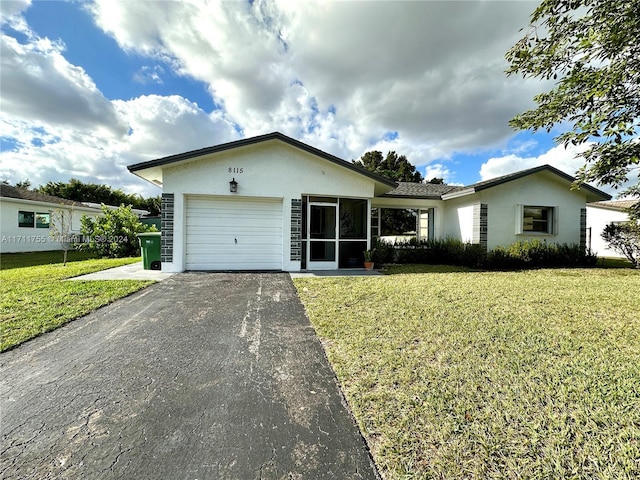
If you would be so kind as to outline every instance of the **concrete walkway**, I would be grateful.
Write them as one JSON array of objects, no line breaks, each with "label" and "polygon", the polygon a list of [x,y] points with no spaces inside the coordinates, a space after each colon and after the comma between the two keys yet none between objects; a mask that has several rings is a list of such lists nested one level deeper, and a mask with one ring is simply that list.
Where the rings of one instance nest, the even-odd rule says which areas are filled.
[{"label": "concrete walkway", "polygon": [[379,478],[364,441],[341,396],[336,380],[287,274],[207,274],[189,273],[176,275],[0,355],[0,479],[76,479],[372,479]]},{"label": "concrete walkway", "polygon": [[[161,281],[175,274],[154,270],[144,270],[141,262],[135,263],[96,272],[71,278],[69,280],[150,280]],[[289,275],[293,278],[309,277],[358,276],[374,276],[383,275],[378,271],[374,270],[356,269],[343,269],[339,270],[314,271],[292,272]]]},{"label": "concrete walkway", "polygon": [[156,270],[144,270],[142,262],[138,262],[125,265],[71,278],[68,280],[152,280],[161,281],[174,275],[173,273],[169,273]]}]

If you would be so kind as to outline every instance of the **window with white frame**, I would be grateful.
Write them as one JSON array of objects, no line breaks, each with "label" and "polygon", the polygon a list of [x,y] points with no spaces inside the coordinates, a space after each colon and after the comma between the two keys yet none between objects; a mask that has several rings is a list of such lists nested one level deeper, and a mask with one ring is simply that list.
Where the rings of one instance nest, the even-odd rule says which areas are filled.
[{"label": "window with white frame", "polygon": [[557,234],[555,225],[557,214],[556,207],[548,206],[520,205],[518,209],[518,234]]}]

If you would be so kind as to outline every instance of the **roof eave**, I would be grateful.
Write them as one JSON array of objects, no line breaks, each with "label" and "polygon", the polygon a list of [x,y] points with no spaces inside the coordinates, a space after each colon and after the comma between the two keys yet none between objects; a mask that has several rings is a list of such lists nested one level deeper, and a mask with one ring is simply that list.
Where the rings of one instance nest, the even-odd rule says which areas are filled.
[{"label": "roof eave", "polygon": [[442,196],[438,195],[404,195],[388,194],[384,194],[379,197],[384,198],[393,198],[406,199],[410,200],[413,199],[436,200],[442,200]]},{"label": "roof eave", "polygon": [[476,189],[474,188],[467,188],[469,189],[460,190],[441,195],[442,200],[448,200],[457,198],[469,195],[476,193]]}]

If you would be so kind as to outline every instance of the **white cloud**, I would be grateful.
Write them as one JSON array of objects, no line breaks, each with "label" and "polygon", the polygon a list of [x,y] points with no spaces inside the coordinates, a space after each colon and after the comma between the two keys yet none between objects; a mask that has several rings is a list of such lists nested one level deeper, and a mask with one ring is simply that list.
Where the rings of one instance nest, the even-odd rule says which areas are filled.
[{"label": "white cloud", "polygon": [[130,134],[124,138],[115,138],[100,131],[66,127],[46,128],[18,119],[6,119],[0,125],[0,136],[16,139],[18,145],[16,149],[0,152],[0,179],[7,179],[14,182],[29,178],[34,186],[51,181],[67,181],[72,177],[88,182],[102,183],[148,195],[159,195],[159,190],[151,185],[136,178],[127,171],[126,166],[134,163],[237,139],[238,135],[231,124],[220,114],[207,114],[195,104],[179,96],[145,96],[127,101],[113,101],[113,107],[120,121],[131,126]]},{"label": "white cloud", "polygon": [[263,0],[252,2],[123,2],[99,0],[90,6],[97,24],[125,49],[171,61],[179,72],[206,83],[216,102],[224,106],[229,118],[241,126],[247,136],[279,130],[349,159],[357,157],[369,146],[383,140],[388,131],[397,131],[407,150],[421,150],[410,159],[419,165],[464,149],[495,146],[513,134],[506,121],[531,105],[532,94],[540,88],[540,83],[504,78],[504,53],[518,37],[518,28],[527,24],[529,14],[536,6],[535,2],[282,2]]},{"label": "white cloud", "polygon": [[64,46],[44,38],[31,38],[29,43],[21,44],[13,38],[3,34],[0,40],[2,67],[0,71],[0,82],[2,86],[2,117],[20,118],[24,120],[50,126],[73,126],[85,128],[103,129],[115,136],[124,135],[127,130],[126,125],[118,117],[110,102],[100,92],[93,81],[81,67],[71,65],[63,56]]},{"label": "white cloud", "polygon": [[127,101],[115,100],[114,104],[120,115],[127,120],[132,131],[124,145],[127,151],[126,165],[133,163],[222,143],[239,138],[232,125],[219,113],[207,114],[195,104],[177,95],[165,97],[153,95],[141,97]]},{"label": "white cloud", "polygon": [[[157,195],[160,190],[128,173],[126,166],[137,162],[237,139],[239,135],[222,111],[207,113],[189,100],[177,95],[163,97],[155,95],[143,96],[128,100],[108,100],[82,68],[69,63],[64,56],[64,44],[36,36],[20,18],[20,12],[29,5],[14,8],[13,25],[19,25],[24,38],[21,43],[9,35],[2,34],[2,67],[0,72],[2,85],[2,109],[0,113],[0,134],[6,146],[0,154],[0,179],[15,182],[27,179],[35,186],[51,181],[67,181],[72,177],[88,182],[104,183],[133,192]],[[151,78],[162,73],[161,67],[151,67],[143,73]],[[3,14],[6,7],[3,1]]]},{"label": "white cloud", "polygon": [[26,24],[22,16],[23,12],[28,9],[31,4],[31,0],[4,0],[0,2],[0,25],[8,24],[13,28],[20,31],[27,30]]},{"label": "white cloud", "polygon": [[500,147],[512,133],[506,121],[531,105],[531,96],[541,88],[539,83],[505,78],[503,53],[513,44],[537,2],[285,2],[258,0],[251,2],[141,2],[100,0],[83,6],[90,11],[97,25],[116,40],[123,50],[143,55],[146,64],[133,77],[145,85],[159,84],[166,75],[181,75],[204,83],[220,111],[205,112],[189,99],[178,96],[147,95],[132,99],[107,99],[82,67],[67,62],[63,44],[33,35],[21,15],[30,3],[1,2],[2,12],[28,38],[24,44],[7,35],[2,37],[2,104],[0,134],[15,141],[16,147],[0,154],[0,177],[16,181],[30,178],[34,184],[49,180],[68,180],[69,176],[140,190],[142,185],[124,169],[127,164],[277,130],[348,160],[357,158],[369,149],[394,150],[434,175],[453,182],[455,174],[444,162],[456,152]]},{"label": "white cloud", "polygon": [[571,145],[566,148],[562,145],[557,145],[546,152],[538,156],[526,157],[521,157],[515,153],[511,153],[504,156],[491,158],[481,165],[480,174],[482,180],[493,178],[521,170],[543,165],[548,164],[557,168],[568,174],[573,175],[584,163],[584,159],[576,156],[590,147],[589,143],[576,146]]},{"label": "white cloud", "polygon": [[452,173],[450,169],[446,165],[437,163],[435,164],[431,164],[426,167],[424,178],[428,181],[434,178],[443,178],[445,183],[449,183],[449,179],[452,177]]},{"label": "white cloud", "polygon": [[138,83],[143,84],[148,84],[152,83],[157,84],[163,84],[162,76],[165,72],[163,68],[159,64],[152,67],[144,65],[133,75],[133,80]]}]

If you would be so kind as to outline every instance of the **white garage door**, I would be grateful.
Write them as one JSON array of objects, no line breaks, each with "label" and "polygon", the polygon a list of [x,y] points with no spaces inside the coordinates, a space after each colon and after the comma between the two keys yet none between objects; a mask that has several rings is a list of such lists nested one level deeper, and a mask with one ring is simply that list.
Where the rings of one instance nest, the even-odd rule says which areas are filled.
[{"label": "white garage door", "polygon": [[244,199],[240,198],[226,199],[206,197],[189,197],[187,201],[186,224],[186,270],[281,270],[283,258],[282,217],[282,201],[270,199]]}]

